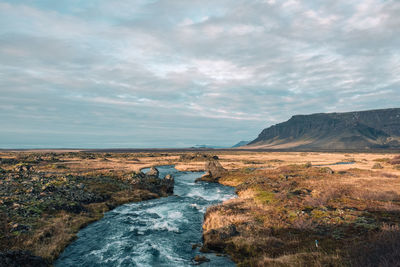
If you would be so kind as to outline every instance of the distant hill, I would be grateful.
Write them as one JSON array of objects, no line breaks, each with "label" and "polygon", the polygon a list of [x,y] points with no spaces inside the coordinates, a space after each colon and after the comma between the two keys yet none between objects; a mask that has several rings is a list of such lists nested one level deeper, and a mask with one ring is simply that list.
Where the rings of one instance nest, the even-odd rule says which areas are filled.
[{"label": "distant hill", "polygon": [[233,148],[239,147],[247,145],[250,141],[241,141],[236,144],[231,147]]},{"label": "distant hill", "polygon": [[193,146],[190,148],[197,149],[218,149],[225,148],[227,147],[221,146],[210,145],[202,144],[198,144]]},{"label": "distant hill", "polygon": [[322,113],[307,115],[295,115],[285,122],[277,124],[263,130],[256,139],[249,143],[245,148],[278,149],[347,149],[373,149],[382,148],[387,149],[396,148],[400,148],[400,108],[341,113]]}]

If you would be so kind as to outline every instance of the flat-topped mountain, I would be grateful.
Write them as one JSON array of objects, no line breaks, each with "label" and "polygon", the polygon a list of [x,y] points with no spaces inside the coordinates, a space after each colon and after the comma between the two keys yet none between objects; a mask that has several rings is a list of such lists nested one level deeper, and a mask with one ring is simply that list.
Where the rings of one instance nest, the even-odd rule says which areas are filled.
[{"label": "flat-topped mountain", "polygon": [[277,124],[263,130],[256,139],[250,142],[245,148],[278,149],[355,149],[400,148],[400,108],[387,109],[340,113],[322,113],[307,115],[295,115],[285,122]]}]

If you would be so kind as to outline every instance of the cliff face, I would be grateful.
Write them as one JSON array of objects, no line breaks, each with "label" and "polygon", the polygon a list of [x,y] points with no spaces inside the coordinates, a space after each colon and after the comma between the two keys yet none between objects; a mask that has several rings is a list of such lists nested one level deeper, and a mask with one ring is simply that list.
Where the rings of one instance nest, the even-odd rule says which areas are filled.
[{"label": "cliff face", "polygon": [[389,109],[342,113],[323,113],[308,115],[298,115],[294,116],[286,122],[280,123],[263,130],[256,139],[249,143],[247,147],[279,149],[290,148],[340,149],[357,149],[380,148],[400,148],[400,108]]}]

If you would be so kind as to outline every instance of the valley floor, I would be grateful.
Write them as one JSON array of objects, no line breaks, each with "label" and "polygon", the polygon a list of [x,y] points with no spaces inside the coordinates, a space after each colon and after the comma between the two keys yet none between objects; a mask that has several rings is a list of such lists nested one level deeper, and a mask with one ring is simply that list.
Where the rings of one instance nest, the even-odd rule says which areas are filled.
[{"label": "valley floor", "polygon": [[229,171],[218,182],[235,187],[239,197],[207,209],[203,226],[204,250],[213,250],[229,254],[241,266],[319,266],[323,265],[342,266],[363,266],[374,265],[390,266],[394,262],[399,262],[400,234],[400,159],[393,154],[355,153],[265,152],[232,151],[118,153],[69,151],[0,152],[0,254],[9,251],[27,250],[51,263],[73,239],[80,228],[102,217],[104,212],[123,203],[164,196],[163,192],[153,192],[136,187],[131,183],[132,173],[149,166],[174,164],[178,170],[203,170],[206,162],[217,154],[221,165]]}]

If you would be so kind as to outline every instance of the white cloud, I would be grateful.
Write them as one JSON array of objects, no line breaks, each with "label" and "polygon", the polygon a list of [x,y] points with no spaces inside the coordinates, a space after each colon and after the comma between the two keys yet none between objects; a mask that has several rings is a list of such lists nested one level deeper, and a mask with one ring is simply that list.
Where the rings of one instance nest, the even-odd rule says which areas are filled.
[{"label": "white cloud", "polygon": [[[79,133],[80,129],[85,134],[104,132],[108,141],[127,142],[132,139],[143,140],[142,146],[157,144],[231,143],[256,136],[261,129],[273,123],[288,119],[292,114],[392,107],[400,104],[400,2],[393,0],[373,0],[279,1],[177,0],[171,1],[89,0],[79,5],[68,1],[49,2],[47,6],[34,1],[29,2],[16,0],[0,2],[0,105],[3,111],[0,115],[5,127],[19,133],[33,131],[32,140],[56,127],[62,132]],[[10,142],[18,137],[0,134],[3,142]],[[115,141],[113,135],[126,134],[126,139]],[[163,129],[164,133],[154,134],[154,129]],[[101,145],[103,139],[94,140]],[[157,142],[149,138],[153,134]]]}]

